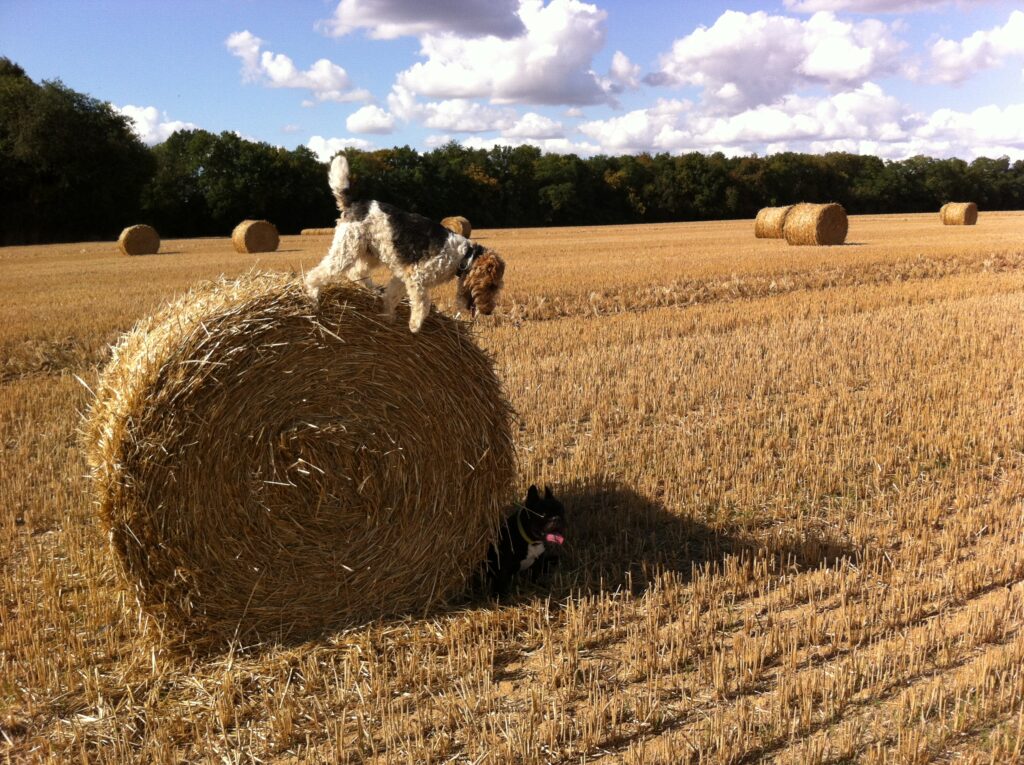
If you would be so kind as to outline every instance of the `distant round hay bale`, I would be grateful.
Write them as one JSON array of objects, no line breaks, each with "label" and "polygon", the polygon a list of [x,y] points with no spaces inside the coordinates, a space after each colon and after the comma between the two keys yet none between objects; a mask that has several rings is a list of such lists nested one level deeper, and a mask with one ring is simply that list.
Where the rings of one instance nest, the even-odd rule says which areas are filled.
[{"label": "distant round hay bale", "polygon": [[763,238],[780,239],[784,238],[784,223],[794,205],[775,207],[765,207],[758,212],[755,222],[755,238]]},{"label": "distant round hay bale", "polygon": [[440,223],[447,229],[464,237],[469,238],[472,232],[472,227],[469,220],[462,216],[450,216],[443,219]]},{"label": "distant round hay bale", "polygon": [[840,204],[816,204],[802,203],[793,206],[786,217],[784,225],[784,233],[787,243],[791,245],[839,245],[844,243],[848,232],[848,218],[845,210]]},{"label": "distant round hay bale", "polygon": [[270,222],[263,220],[245,220],[236,226],[232,233],[232,241],[236,252],[244,253],[275,252],[279,244],[279,236],[276,227]]},{"label": "distant round hay bale", "polygon": [[955,203],[951,202],[943,205],[940,209],[940,219],[944,225],[976,225],[978,216],[978,209],[976,203],[972,202],[960,203]]},{"label": "distant round hay bale", "polygon": [[118,240],[118,245],[122,254],[131,256],[158,253],[160,245],[160,238],[158,233],[153,227],[143,224],[126,227],[121,233]]},{"label": "distant round hay bale", "polygon": [[101,377],[83,432],[99,516],[109,535],[118,571],[133,589],[141,606],[160,621],[166,633],[199,643],[307,637],[389,614],[421,612],[464,589],[496,534],[515,471],[510,408],[489,358],[458,321],[433,312],[416,335],[402,322],[382,323],[377,296],[343,284],[323,291],[315,308],[298,280],[279,274],[262,274],[199,288],[141,323],[121,339]]},{"label": "distant round hay bale", "polygon": [[301,230],[300,235],[309,236],[324,236],[333,235],[335,228],[331,227],[332,228],[309,228]]}]

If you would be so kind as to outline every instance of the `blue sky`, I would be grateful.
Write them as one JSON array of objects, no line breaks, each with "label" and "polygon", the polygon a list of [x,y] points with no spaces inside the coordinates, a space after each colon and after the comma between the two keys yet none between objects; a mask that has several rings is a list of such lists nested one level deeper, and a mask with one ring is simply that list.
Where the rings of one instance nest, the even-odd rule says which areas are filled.
[{"label": "blue sky", "polygon": [[422,150],[453,139],[470,146],[531,143],[553,152],[604,153],[723,151],[729,154],[843,150],[899,158],[911,155],[1024,157],[1024,2],[1005,0],[779,0],[773,3],[612,0],[310,0],[306,2],[99,0],[91,2],[0,0],[0,53],[19,63],[35,80],[54,79],[109,102],[130,116],[146,143],[158,143],[179,126],[228,131],[289,148],[306,144],[325,158],[345,145],[373,148],[407,144]]}]

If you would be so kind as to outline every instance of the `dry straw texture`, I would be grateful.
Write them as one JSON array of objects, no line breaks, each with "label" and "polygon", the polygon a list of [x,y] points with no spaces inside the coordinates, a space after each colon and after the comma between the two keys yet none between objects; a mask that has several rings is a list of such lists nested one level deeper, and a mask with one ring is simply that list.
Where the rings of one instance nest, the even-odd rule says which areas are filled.
[{"label": "dry straw texture", "polygon": [[941,220],[944,225],[975,225],[978,217],[978,209],[976,203],[972,202],[962,203],[953,203],[952,202],[943,205],[940,209],[940,216]]},{"label": "dry straw texture", "polygon": [[232,241],[236,252],[243,253],[273,252],[277,249],[279,242],[279,237],[276,227],[268,221],[262,220],[246,220],[237,225],[232,233]]},{"label": "dry straw texture", "polygon": [[153,227],[143,224],[126,227],[121,233],[118,240],[118,245],[123,255],[134,255],[153,254],[159,252],[160,238],[158,233]]},{"label": "dry straw texture", "polygon": [[762,208],[757,214],[755,222],[755,238],[763,238],[780,239],[784,238],[784,226],[787,216],[794,206],[787,206]]},{"label": "dry straw texture", "polygon": [[332,227],[330,228],[307,228],[301,230],[300,234],[306,236],[328,236],[333,234],[336,229]]},{"label": "dry straw texture", "polygon": [[844,243],[848,232],[848,218],[845,210],[840,204],[816,204],[803,203],[793,206],[785,219],[784,232],[786,240],[790,245],[839,245]]},{"label": "dry straw texture", "polygon": [[464,237],[469,238],[472,232],[472,227],[469,220],[462,216],[451,216],[443,219],[441,223],[444,227],[455,233],[459,234]]},{"label": "dry straw texture", "polygon": [[282,275],[257,275],[196,290],[142,323],[121,339],[102,377],[84,432],[99,515],[108,532],[119,569],[146,611],[158,617],[169,635],[199,642],[303,637],[384,615],[424,611],[462,589],[492,540],[515,472],[510,409],[489,359],[460,323],[434,312],[416,336],[402,322],[382,323],[376,297],[345,285],[322,294],[319,310],[312,307],[298,282]]}]

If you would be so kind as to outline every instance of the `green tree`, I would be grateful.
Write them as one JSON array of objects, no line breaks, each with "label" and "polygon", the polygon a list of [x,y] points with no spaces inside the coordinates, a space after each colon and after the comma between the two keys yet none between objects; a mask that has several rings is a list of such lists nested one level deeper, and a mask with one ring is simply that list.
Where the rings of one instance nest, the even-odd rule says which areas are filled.
[{"label": "green tree", "polygon": [[5,58],[0,59],[0,165],[4,179],[0,196],[0,235],[3,244],[115,237],[122,227],[138,222],[140,192],[150,176],[153,163],[149,152],[132,130],[128,120],[108,104],[75,91],[56,81],[36,84],[14,63]]},{"label": "green tree", "polygon": [[201,130],[177,131],[152,151],[156,161],[156,171],[143,199],[147,215],[165,236],[226,235],[241,221],[248,218],[262,218],[272,221],[282,233],[297,233],[302,227],[329,226],[336,216],[336,209],[327,182],[326,167],[305,147],[287,150],[264,143],[247,141],[228,131],[217,135]]}]

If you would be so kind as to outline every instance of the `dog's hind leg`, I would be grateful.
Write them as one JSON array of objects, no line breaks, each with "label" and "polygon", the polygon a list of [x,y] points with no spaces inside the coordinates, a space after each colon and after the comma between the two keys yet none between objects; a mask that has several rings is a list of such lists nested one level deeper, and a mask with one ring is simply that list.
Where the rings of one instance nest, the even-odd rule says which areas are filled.
[{"label": "dog's hind leg", "polygon": [[353,226],[349,229],[349,235],[345,238],[346,261],[341,271],[348,280],[372,291],[376,291],[377,286],[370,275],[371,268],[378,263],[377,259],[371,255],[364,234],[360,228]]},{"label": "dog's hind leg", "polygon": [[411,280],[406,283],[406,289],[409,295],[411,307],[411,312],[409,324],[410,331],[414,333],[418,332],[430,309],[431,301],[428,289],[421,284]]},{"label": "dog's hind leg", "polygon": [[395,309],[401,300],[406,291],[404,282],[398,276],[393,276],[385,288],[384,297],[384,313],[390,322],[394,320]]},{"label": "dog's hind leg", "polygon": [[318,299],[321,288],[343,276],[355,281],[349,274],[353,267],[357,267],[360,256],[361,234],[358,228],[348,224],[339,224],[328,252],[319,264],[306,274],[304,280],[306,291],[314,301]]},{"label": "dog's hind leg", "polygon": [[318,301],[321,287],[330,281],[330,268],[323,262],[322,262],[306,273],[304,279],[304,285],[307,293],[313,301]]}]

